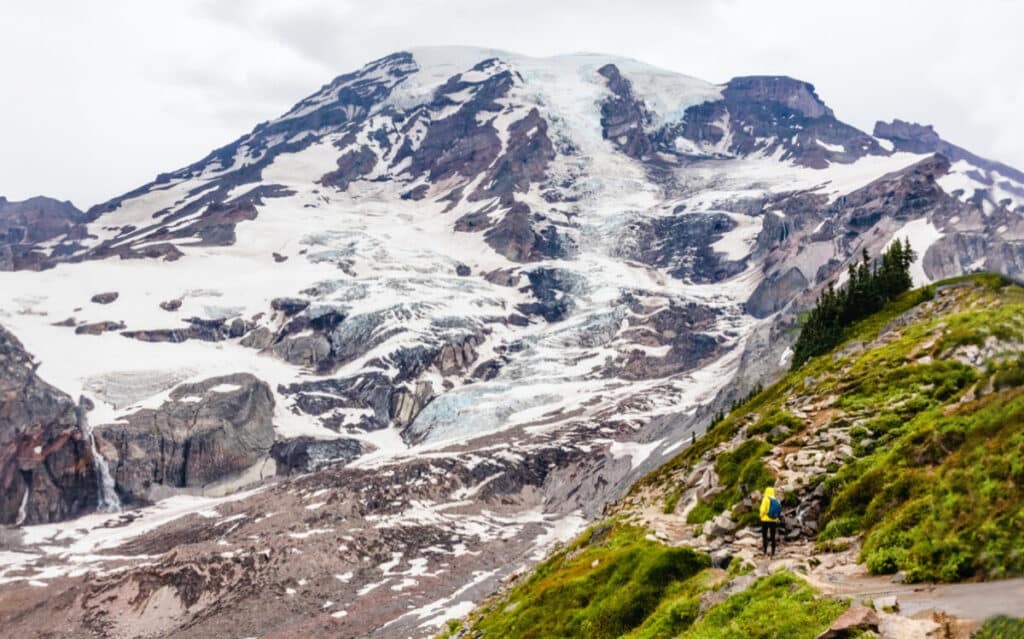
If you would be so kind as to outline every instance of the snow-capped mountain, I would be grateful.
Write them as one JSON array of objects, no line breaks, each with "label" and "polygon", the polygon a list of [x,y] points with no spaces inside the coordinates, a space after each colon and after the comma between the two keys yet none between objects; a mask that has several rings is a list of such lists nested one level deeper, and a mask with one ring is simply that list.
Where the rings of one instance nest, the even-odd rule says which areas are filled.
[{"label": "snow-capped mountain", "polygon": [[[25,550],[0,565],[0,584],[49,578],[69,588],[77,569],[50,565],[78,556],[88,569],[129,561],[94,587],[110,595],[109,610],[77,609],[74,624],[99,624],[116,634],[146,619],[168,637],[185,627],[211,632],[250,617],[284,635],[422,636],[559,538],[570,535],[641,474],[700,434],[716,409],[784,367],[795,314],[826,282],[841,281],[849,260],[906,236],[921,257],[914,274],[919,283],[977,269],[1024,274],[1024,174],[945,142],[929,128],[898,121],[878,124],[872,136],[840,121],[809,84],[786,77],[741,77],[720,86],[617,57],[586,54],[537,59],[497,51],[445,48],[396,53],[338,77],[285,113],[200,160],[84,213],[44,197],[16,204],[0,199],[0,322],[10,333],[11,379],[54,386],[62,416],[19,410],[0,433],[0,514],[4,523],[44,523],[91,509],[97,502],[95,454],[77,443],[72,464],[64,442],[82,442],[86,419],[120,497],[129,504],[160,503],[118,533],[103,532],[116,515],[94,515],[75,533],[30,526]],[[168,586],[172,612],[155,621],[128,604],[127,582]],[[305,475],[243,494],[268,476]],[[316,556],[315,566],[296,566],[291,550]],[[200,585],[181,586],[185,574],[201,573]],[[52,468],[68,468],[74,481],[55,478]],[[140,554],[153,560],[149,568],[129,565]],[[291,601],[287,616],[272,601]]]}]

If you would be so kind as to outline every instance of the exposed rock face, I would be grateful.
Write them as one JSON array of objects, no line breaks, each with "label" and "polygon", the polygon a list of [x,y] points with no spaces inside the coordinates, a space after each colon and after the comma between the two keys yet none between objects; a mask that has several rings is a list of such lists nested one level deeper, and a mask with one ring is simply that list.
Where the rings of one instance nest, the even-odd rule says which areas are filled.
[{"label": "exposed rock face", "polygon": [[661,137],[670,142],[678,135],[696,145],[696,150],[677,145],[683,152],[720,153],[744,156],[759,152],[769,155],[778,153],[781,159],[816,168],[826,168],[830,162],[850,163],[866,155],[886,155],[885,151],[874,138],[834,118],[832,111],[821,102],[810,84],[782,76],[753,76],[735,78],[725,86],[722,100],[706,102],[688,109],[681,123],[662,132]]},{"label": "exposed rock face", "polygon": [[934,129],[932,125],[923,125],[896,119],[889,123],[882,121],[875,122],[874,136],[892,141],[897,150],[918,153],[939,153],[953,162],[967,160],[981,168],[998,171],[1004,176],[1024,183],[1024,172],[1002,163],[983,158],[943,139]]},{"label": "exposed rock face", "polygon": [[780,310],[807,288],[808,281],[797,267],[792,267],[763,280],[758,286],[748,300],[745,307],[748,313],[756,317],[764,318]]},{"label": "exposed rock face", "polygon": [[960,173],[973,185],[961,197],[982,207],[986,202],[991,206],[1003,206],[1021,212],[1024,208],[1019,204],[1015,206],[1006,198],[1007,194],[1024,198],[1024,172],[1008,165],[981,157],[941,138],[931,125],[922,125],[896,119],[890,123],[880,121],[875,123],[874,136],[891,141],[896,150],[917,153],[936,153],[959,165]]},{"label": "exposed rock face", "polygon": [[736,228],[737,223],[726,213],[683,213],[647,221],[639,221],[632,225],[629,234],[624,236],[619,250],[627,256],[656,267],[664,269],[672,276],[685,281],[701,284],[722,281],[743,271],[747,263],[746,257],[734,261],[716,251],[713,245],[727,233]]},{"label": "exposed rock face", "polygon": [[598,73],[606,78],[608,87],[613,96],[601,104],[601,125],[604,138],[612,141],[620,151],[633,158],[642,159],[651,155],[656,149],[646,130],[652,122],[652,116],[643,102],[634,96],[631,83],[623,77],[617,66],[613,64],[608,64],[598,69]]},{"label": "exposed rock face", "polygon": [[32,524],[58,521],[85,511],[96,504],[97,481],[88,444],[82,440],[76,416],[76,405],[68,396],[40,379],[35,373],[36,364],[17,338],[0,326],[0,524]]},{"label": "exposed rock face", "polygon": [[518,305],[517,310],[526,315],[538,315],[548,322],[557,322],[566,318],[571,312],[575,305],[571,294],[576,291],[580,284],[579,278],[570,272],[558,269],[540,268],[528,273],[529,286],[521,290],[532,292],[537,301]]},{"label": "exposed rock face", "polygon": [[[122,336],[145,342],[165,342],[178,343],[193,339],[211,342],[215,342],[242,336],[250,330],[251,325],[240,318],[236,318],[230,322],[225,319],[212,319],[188,318],[184,320],[190,326],[182,328],[137,330],[121,331]],[[104,330],[112,330],[125,328],[122,324],[117,326],[108,327]]]},{"label": "exposed rock face", "polygon": [[212,378],[195,384],[183,384],[171,391],[169,399],[157,409],[144,409],[126,417],[127,424],[96,425],[95,434],[102,439],[101,450],[111,466],[119,492],[127,500],[148,501],[158,494],[172,492],[159,490],[201,487],[241,472],[264,458],[273,444],[274,432],[272,423],[274,400],[268,385],[249,373]]},{"label": "exposed rock face", "polygon": [[61,202],[47,197],[37,197],[13,203],[0,195],[0,271],[6,271],[39,268],[49,256],[35,245],[63,236],[72,241],[80,238],[84,230],[81,225],[86,219],[86,215],[69,202]]},{"label": "exposed rock face", "polygon": [[365,450],[364,445],[357,440],[345,438],[328,440],[320,440],[307,437],[302,437],[291,440],[275,442],[269,454],[277,461],[277,475],[312,472],[331,464],[343,464],[358,458]]}]

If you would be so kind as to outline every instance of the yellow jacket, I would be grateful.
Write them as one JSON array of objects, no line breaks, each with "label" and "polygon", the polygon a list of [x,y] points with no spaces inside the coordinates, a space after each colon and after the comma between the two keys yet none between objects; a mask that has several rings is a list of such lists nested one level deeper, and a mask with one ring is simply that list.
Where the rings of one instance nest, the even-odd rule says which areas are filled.
[{"label": "yellow jacket", "polygon": [[764,495],[761,502],[760,509],[760,520],[763,522],[778,522],[778,518],[773,518],[768,515],[770,503],[770,499],[775,497],[775,493],[774,488],[765,488]]}]

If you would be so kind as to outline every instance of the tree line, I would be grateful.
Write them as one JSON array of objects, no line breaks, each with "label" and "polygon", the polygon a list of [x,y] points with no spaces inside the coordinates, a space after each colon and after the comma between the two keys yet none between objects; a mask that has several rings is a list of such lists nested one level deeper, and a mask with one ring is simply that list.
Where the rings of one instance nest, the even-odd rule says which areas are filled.
[{"label": "tree line", "polygon": [[791,370],[795,370],[812,357],[829,352],[842,341],[846,327],[882,309],[885,304],[914,286],[909,270],[916,257],[908,239],[901,240],[897,239],[882,255],[880,259],[872,261],[866,249],[862,253],[862,260],[858,263],[851,263],[848,268],[848,282],[838,291],[831,282],[821,294],[802,327],[794,348]]}]

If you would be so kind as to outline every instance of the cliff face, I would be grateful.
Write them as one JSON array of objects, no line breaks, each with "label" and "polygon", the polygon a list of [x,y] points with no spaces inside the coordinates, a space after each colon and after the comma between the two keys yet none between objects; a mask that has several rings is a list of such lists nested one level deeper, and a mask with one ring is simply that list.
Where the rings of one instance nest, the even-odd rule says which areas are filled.
[{"label": "cliff face", "polygon": [[4,328],[0,327],[0,524],[29,524],[56,521],[81,512],[96,504],[97,483],[89,446],[83,439],[77,421],[75,404],[69,396],[41,380],[35,373],[35,364],[20,342]]}]

